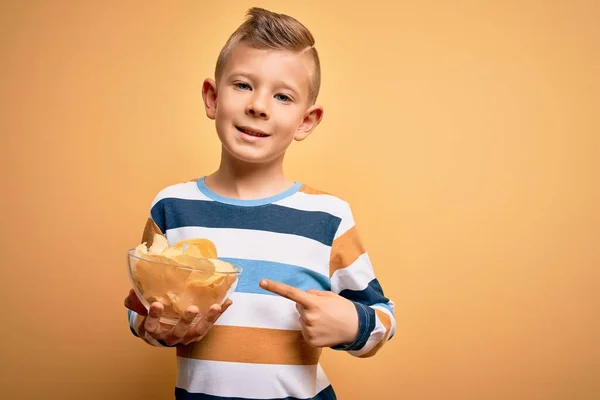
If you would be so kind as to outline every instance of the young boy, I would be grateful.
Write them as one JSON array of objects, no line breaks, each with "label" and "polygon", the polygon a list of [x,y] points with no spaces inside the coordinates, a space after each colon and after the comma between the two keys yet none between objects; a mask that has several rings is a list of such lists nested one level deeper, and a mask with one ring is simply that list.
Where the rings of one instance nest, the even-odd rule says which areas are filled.
[{"label": "young boy", "polygon": [[288,179],[283,172],[283,157],[291,142],[305,140],[321,121],[323,108],[315,104],[320,84],[320,64],[312,35],[300,22],[288,16],[254,8],[249,11],[247,20],[233,33],[219,55],[214,80],[208,78],[203,84],[203,97],[207,116],[214,121],[222,147],[220,167],[213,173],[193,181],[170,186],[160,191],[153,202],[142,241],[150,242],[154,233],[164,234],[170,243],[189,238],[207,238],[214,242],[221,258],[244,269],[236,290],[223,306],[213,305],[209,313],[195,326],[189,325],[199,310],[191,306],[174,327],[158,323],[164,307],[155,302],[147,313],[132,290],[126,300],[132,332],[154,346],[177,346],[178,376],[175,392],[176,399],[335,399],[335,394],[319,364],[320,349],[328,347],[360,357],[373,356],[395,331],[394,303],[386,298],[373,272],[369,258],[359,239],[350,207],[341,199]]}]

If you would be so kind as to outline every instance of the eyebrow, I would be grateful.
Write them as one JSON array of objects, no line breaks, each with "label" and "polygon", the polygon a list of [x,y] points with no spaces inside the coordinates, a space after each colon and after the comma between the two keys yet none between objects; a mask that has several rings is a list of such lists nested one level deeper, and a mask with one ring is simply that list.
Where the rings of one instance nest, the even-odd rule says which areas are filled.
[{"label": "eyebrow", "polygon": [[[279,88],[279,87],[284,88],[291,91],[295,96],[300,96],[300,90],[295,86],[280,80],[275,82],[275,86]],[[256,75],[250,72],[244,71],[233,71],[229,76],[230,79],[238,76],[243,77],[249,78],[251,80],[257,80]]]}]

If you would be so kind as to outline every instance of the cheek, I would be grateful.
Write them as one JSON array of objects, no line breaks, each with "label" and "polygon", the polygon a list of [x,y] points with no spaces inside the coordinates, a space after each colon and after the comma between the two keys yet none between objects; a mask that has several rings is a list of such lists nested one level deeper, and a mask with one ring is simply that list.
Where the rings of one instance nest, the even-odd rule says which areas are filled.
[{"label": "cheek", "polygon": [[226,102],[228,101],[221,101],[217,103],[217,104],[216,112],[217,118],[223,119],[224,117],[226,118],[230,113],[230,109],[229,111],[230,105]]},{"label": "cheek", "polygon": [[286,128],[286,130],[292,129],[294,130],[302,123],[304,112],[300,107],[293,106],[277,110],[273,115],[276,115],[279,126]]},{"label": "cheek", "polygon": [[285,122],[287,132],[288,131],[295,133],[300,125],[302,124],[303,118],[303,114],[300,114],[297,112],[294,113],[289,115],[287,120]]},{"label": "cheek", "polygon": [[228,118],[238,110],[241,106],[239,97],[233,96],[229,92],[225,92],[218,98],[217,103],[217,116]]}]

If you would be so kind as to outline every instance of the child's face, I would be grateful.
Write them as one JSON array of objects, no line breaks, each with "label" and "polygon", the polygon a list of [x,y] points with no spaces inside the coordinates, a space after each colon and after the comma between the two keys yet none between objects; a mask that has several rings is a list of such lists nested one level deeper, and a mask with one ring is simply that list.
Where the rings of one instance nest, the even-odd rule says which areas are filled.
[{"label": "child's face", "polygon": [[211,119],[215,119],[217,133],[225,149],[236,158],[246,162],[263,163],[276,160],[282,156],[293,140],[304,140],[320,121],[322,114],[322,107],[309,105],[309,91],[314,64],[308,54],[300,54],[284,50],[263,50],[255,49],[243,44],[239,44],[233,48],[216,89],[212,80],[206,80],[203,91],[207,114]]}]

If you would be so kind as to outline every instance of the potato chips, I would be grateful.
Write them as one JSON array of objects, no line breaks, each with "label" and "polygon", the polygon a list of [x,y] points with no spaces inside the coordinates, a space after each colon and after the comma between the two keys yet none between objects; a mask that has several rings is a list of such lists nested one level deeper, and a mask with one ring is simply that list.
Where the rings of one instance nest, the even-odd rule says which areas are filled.
[{"label": "potato chips", "polygon": [[159,234],[154,234],[152,245],[148,248],[144,242],[135,248],[134,254],[138,259],[130,258],[131,269],[134,282],[146,301],[150,304],[155,301],[161,302],[165,306],[164,314],[175,314],[172,319],[177,319],[188,307],[193,305],[198,307],[201,313],[206,312],[211,305],[222,303],[231,287],[237,281],[238,273],[233,265],[218,259],[215,245],[207,239],[191,239],[181,241],[170,247],[167,239]]}]

